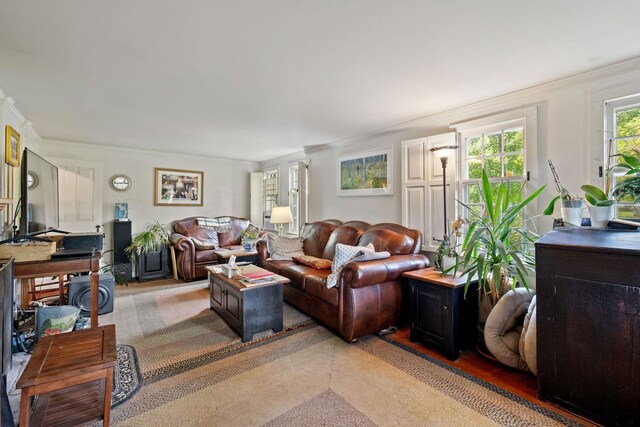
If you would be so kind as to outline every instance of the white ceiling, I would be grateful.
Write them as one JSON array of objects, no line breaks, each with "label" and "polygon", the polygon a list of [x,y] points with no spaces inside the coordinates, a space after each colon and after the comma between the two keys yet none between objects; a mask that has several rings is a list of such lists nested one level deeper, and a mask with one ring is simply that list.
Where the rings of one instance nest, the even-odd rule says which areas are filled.
[{"label": "white ceiling", "polygon": [[299,151],[305,146],[326,144],[373,132],[389,126],[640,55],[640,1],[540,0],[446,0],[397,1],[387,0],[257,0],[253,1],[161,0],[0,0],[0,85],[43,138],[252,160],[264,160]]}]

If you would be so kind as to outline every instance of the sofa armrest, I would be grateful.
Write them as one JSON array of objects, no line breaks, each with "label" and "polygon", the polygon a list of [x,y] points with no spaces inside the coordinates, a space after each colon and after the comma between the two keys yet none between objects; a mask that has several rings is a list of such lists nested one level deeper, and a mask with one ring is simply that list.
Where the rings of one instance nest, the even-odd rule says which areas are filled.
[{"label": "sofa armrest", "polygon": [[370,261],[350,262],[345,265],[340,275],[339,281],[343,286],[347,286],[351,288],[359,288],[400,279],[403,272],[430,267],[429,259],[424,255],[420,254],[410,254],[408,255],[395,255],[385,259]]},{"label": "sofa armrest", "polygon": [[169,238],[169,243],[177,249],[175,250],[192,252],[195,251],[195,246],[193,242],[190,238],[178,233],[172,233]]},{"label": "sofa armrest", "polygon": [[258,253],[258,266],[262,266],[265,260],[269,258],[270,255],[267,248],[267,244],[266,240],[258,240],[256,243],[256,249]]}]

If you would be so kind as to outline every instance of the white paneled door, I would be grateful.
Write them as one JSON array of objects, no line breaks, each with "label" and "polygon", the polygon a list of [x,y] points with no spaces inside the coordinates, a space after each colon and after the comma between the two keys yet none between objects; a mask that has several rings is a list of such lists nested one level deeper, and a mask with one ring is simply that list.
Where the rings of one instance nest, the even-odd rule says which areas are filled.
[{"label": "white paneled door", "polygon": [[[451,132],[445,134],[419,138],[402,142],[402,223],[407,227],[420,230],[423,234],[423,251],[436,251],[438,244],[434,239],[442,239],[444,232],[444,216],[442,176],[442,168],[440,160],[434,156],[430,149],[438,146],[455,145],[456,141],[456,132]],[[454,219],[455,211],[455,197],[456,157],[449,158],[447,170],[447,215],[449,222]]]},{"label": "white paneled door", "polygon": [[103,225],[102,205],[103,195],[102,189],[103,175],[103,169],[101,163],[67,159],[50,159],[58,168],[59,172],[60,212],[60,224],[59,229],[71,232],[89,232],[96,231],[96,225]]}]

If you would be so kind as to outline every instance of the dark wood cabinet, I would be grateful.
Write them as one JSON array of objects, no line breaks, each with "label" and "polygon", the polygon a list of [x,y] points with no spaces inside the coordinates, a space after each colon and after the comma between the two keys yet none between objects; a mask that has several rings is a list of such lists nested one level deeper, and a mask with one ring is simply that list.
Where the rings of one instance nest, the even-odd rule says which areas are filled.
[{"label": "dark wood cabinet", "polygon": [[451,360],[456,360],[459,356],[461,350],[472,346],[475,340],[477,317],[477,293],[472,288],[465,299],[464,290],[465,279],[455,279],[450,276],[442,276],[432,268],[410,271],[403,275],[409,284],[410,300],[410,340],[421,342],[439,349]]},{"label": "dark wood cabinet", "polygon": [[640,232],[586,229],[553,230],[536,243],[537,285],[537,341],[539,398],[551,401],[606,425],[640,425]]},{"label": "dark wood cabinet", "polygon": [[140,255],[136,257],[136,269],[138,280],[139,281],[161,279],[166,277],[168,274],[168,249],[165,245],[160,251]]},{"label": "dark wood cabinet", "polygon": [[209,279],[210,295],[210,308],[216,312],[232,328],[241,336],[243,342],[250,341],[256,333],[271,329],[275,332],[283,331],[283,286],[282,282],[261,286],[248,287],[233,279],[212,271],[212,267],[207,267]]}]

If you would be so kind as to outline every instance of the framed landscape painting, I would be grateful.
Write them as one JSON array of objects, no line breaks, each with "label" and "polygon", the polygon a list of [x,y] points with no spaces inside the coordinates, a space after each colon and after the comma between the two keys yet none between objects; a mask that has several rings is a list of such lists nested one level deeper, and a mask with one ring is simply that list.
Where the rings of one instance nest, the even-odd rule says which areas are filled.
[{"label": "framed landscape painting", "polygon": [[393,195],[393,171],[392,167],[393,163],[392,149],[385,149],[376,151],[346,155],[339,158],[337,168],[337,196],[358,196],[389,195]]},{"label": "framed landscape painting", "polygon": [[203,172],[199,171],[179,170],[175,169],[155,168],[154,205],[159,206],[203,206]]},{"label": "framed landscape painting", "polygon": [[5,125],[5,162],[12,166],[20,166],[20,134],[13,128],[9,125]]}]

